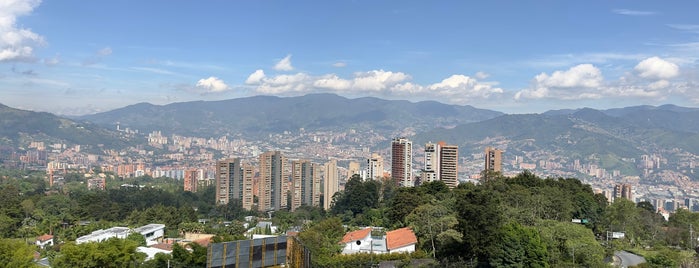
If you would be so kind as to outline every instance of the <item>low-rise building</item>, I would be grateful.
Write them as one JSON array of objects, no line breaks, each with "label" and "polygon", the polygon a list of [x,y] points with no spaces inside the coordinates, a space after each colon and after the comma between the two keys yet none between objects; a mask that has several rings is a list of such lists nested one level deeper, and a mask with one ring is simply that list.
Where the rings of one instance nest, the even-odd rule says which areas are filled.
[{"label": "low-rise building", "polygon": [[47,246],[53,246],[54,244],[53,235],[45,234],[38,237],[37,237],[36,241],[36,245],[40,247],[40,248],[44,248]]}]

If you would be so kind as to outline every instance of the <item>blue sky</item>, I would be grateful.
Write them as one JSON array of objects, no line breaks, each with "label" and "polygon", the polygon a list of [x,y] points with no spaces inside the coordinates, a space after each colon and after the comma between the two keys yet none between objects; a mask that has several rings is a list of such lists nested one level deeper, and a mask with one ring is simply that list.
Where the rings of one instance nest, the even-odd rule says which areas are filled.
[{"label": "blue sky", "polygon": [[598,109],[646,104],[657,105],[669,103],[693,107],[699,106],[699,3],[692,1],[673,1],[671,5],[663,1],[154,1],[0,0],[0,103],[18,108],[72,115],[99,112],[141,102],[160,104],[198,100],[217,100],[259,95],[295,96],[326,91],[348,97],[372,96],[389,99],[430,100],[514,113],[542,112],[552,109],[591,107]]}]

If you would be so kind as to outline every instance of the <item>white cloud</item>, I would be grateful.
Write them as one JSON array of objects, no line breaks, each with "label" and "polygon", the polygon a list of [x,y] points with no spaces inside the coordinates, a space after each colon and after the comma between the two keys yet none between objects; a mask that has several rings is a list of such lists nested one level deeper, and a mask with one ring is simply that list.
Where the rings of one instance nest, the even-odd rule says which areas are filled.
[{"label": "white cloud", "polygon": [[675,64],[662,59],[658,57],[652,57],[642,61],[637,65],[635,66],[634,70],[637,71],[639,76],[644,78],[655,79],[667,79],[675,77],[679,74],[679,67]]},{"label": "white cloud", "polygon": [[106,56],[111,55],[113,51],[112,50],[110,47],[106,47],[97,51],[97,55],[102,56]]},{"label": "white cloud", "polygon": [[274,67],[275,70],[280,71],[291,71],[295,68],[291,65],[291,56],[293,55],[287,55],[287,56],[278,62],[276,64]]},{"label": "white cloud", "polygon": [[411,77],[401,72],[395,72],[380,70],[371,70],[373,71],[355,73],[355,77],[353,80],[353,87],[359,90],[376,91],[380,91],[390,87],[403,81],[410,79]]},{"label": "white cloud", "polygon": [[532,99],[548,98],[569,99],[581,99],[598,98],[602,95],[598,92],[604,80],[601,71],[596,67],[590,64],[581,64],[564,71],[556,71],[549,75],[545,73],[541,73],[534,78],[532,87],[520,91],[515,94],[515,99],[527,98]]},{"label": "white cloud", "polygon": [[312,88],[311,86],[312,80],[307,74],[303,73],[298,73],[291,75],[280,75],[270,78],[266,78],[262,80],[262,84],[257,87],[257,91],[262,94],[285,95],[304,93],[310,92]]},{"label": "white cloud", "polygon": [[335,67],[339,68],[346,67],[347,65],[347,63],[346,62],[338,61],[340,62],[333,63],[332,66]]},{"label": "white cloud", "polygon": [[204,79],[200,79],[197,83],[195,87],[201,92],[204,93],[213,93],[222,92],[230,89],[231,88],[227,85],[226,85],[224,81],[216,77],[212,76],[211,77]]},{"label": "white cloud", "polygon": [[0,61],[29,61],[34,59],[33,51],[35,46],[45,44],[43,37],[31,31],[32,29],[18,28],[16,24],[17,17],[30,14],[36,6],[40,4],[41,0],[12,0],[8,1],[0,1]]},{"label": "white cloud", "polygon": [[337,91],[344,91],[350,89],[352,86],[352,81],[339,78],[337,75],[333,74],[318,79],[313,82],[313,86],[317,88],[325,89],[329,89]]},{"label": "white cloud", "polygon": [[657,81],[652,83],[647,86],[651,89],[656,90],[666,88],[669,86],[670,86],[670,82],[666,80],[659,80]]},{"label": "white cloud", "polygon": [[292,95],[305,94],[315,92],[329,92],[353,95],[371,94],[387,97],[399,97],[413,99],[418,98],[422,100],[427,99],[436,99],[451,103],[463,103],[470,100],[480,98],[488,98],[494,95],[500,95],[505,91],[493,85],[497,83],[481,82],[474,78],[462,75],[454,75],[445,79],[440,82],[426,86],[410,82],[411,76],[405,73],[380,70],[353,73],[353,78],[342,78],[335,74],[330,74],[318,76],[313,76],[303,73],[299,73],[292,75],[280,75],[272,77],[262,77],[259,84],[254,90],[261,94]]},{"label": "white cloud", "polygon": [[249,75],[250,76],[246,79],[245,84],[257,84],[261,83],[263,78],[265,78],[265,74],[263,70],[259,69]]},{"label": "white cloud", "polygon": [[656,13],[658,12],[648,11],[632,10],[628,9],[615,9],[611,12],[622,15],[635,16],[646,16],[658,14]]},{"label": "white cloud", "polygon": [[567,88],[582,87],[598,87],[603,79],[600,69],[590,64],[581,64],[576,66],[575,66],[566,71],[556,71],[549,75],[545,73],[541,73],[534,78],[538,86]]},{"label": "white cloud", "polygon": [[479,71],[480,72],[478,72],[473,76],[476,78],[482,80],[488,78],[490,75],[487,73]]}]

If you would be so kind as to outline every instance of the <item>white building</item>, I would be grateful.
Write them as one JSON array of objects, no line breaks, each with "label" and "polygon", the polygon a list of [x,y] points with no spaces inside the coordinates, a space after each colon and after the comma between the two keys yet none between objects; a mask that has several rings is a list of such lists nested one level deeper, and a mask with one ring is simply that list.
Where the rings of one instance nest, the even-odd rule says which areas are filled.
[{"label": "white building", "polygon": [[108,229],[100,230],[95,231],[90,234],[80,237],[76,239],[76,244],[91,242],[100,242],[114,237],[124,239],[133,232],[143,235],[145,239],[147,244],[155,244],[156,239],[164,237],[164,232],[165,224],[149,224],[133,229],[133,230],[127,227],[113,227]]},{"label": "white building", "polygon": [[405,252],[409,253],[415,251],[415,247],[417,243],[417,239],[413,231],[408,227],[386,232],[385,236],[377,237],[371,236],[372,227],[368,227],[363,229],[346,233],[340,243],[343,247],[342,254],[352,254],[361,252],[366,253],[373,253],[378,254],[398,252]]},{"label": "white building", "polygon": [[95,231],[90,234],[80,237],[76,239],[76,244],[91,242],[100,242],[108,239],[114,237],[124,239],[129,235],[130,229],[126,227],[113,227],[108,229],[102,229]]},{"label": "white building", "polygon": [[133,229],[133,232],[139,233],[144,236],[147,245],[156,244],[156,240],[164,237],[164,233],[165,225],[163,224],[149,224],[144,226],[143,226]]}]

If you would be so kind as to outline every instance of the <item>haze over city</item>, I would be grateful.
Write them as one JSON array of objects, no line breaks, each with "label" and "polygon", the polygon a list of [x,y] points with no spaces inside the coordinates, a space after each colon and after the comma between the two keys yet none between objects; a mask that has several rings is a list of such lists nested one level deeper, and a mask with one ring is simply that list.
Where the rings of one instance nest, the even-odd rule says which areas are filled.
[{"label": "haze over city", "polygon": [[389,99],[432,100],[451,104],[468,105],[510,113],[537,113],[552,109],[591,107],[601,109],[647,104],[656,105],[670,103],[695,108],[699,102],[697,61],[699,25],[696,16],[697,4],[689,1],[668,3],[653,1],[531,2],[511,1],[462,2],[372,1],[323,2],[319,1],[282,2],[106,1],[0,1],[0,84],[3,104],[18,108],[68,115],[78,115],[105,111],[141,102],[160,104],[198,100],[219,100],[258,95],[294,96],[323,92],[352,97],[372,96]]}]

